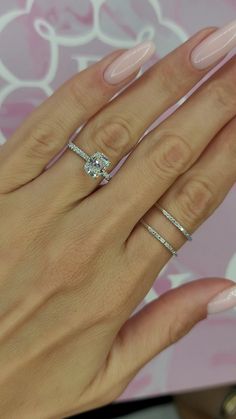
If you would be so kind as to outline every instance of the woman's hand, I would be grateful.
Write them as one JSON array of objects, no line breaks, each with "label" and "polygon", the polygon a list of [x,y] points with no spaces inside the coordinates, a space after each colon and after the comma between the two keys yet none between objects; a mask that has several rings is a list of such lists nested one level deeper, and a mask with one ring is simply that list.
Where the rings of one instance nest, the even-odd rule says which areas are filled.
[{"label": "woman's hand", "polygon": [[[135,145],[153,121],[193,87],[233,43],[227,42],[226,37],[236,33],[234,23],[216,40],[207,41],[191,55],[192,50],[216,29],[212,28],[202,31],[158,63],[109,103],[112,97],[134,79],[132,75],[153,51],[152,44],[147,43],[130,52],[118,51],[76,76],[62,87],[45,103],[36,110],[0,150],[0,228],[1,234],[0,267],[0,418],[33,419],[58,418],[91,409],[107,403],[118,397],[143,365],[186,333],[209,312],[222,310],[222,297],[208,306],[210,300],[224,290],[231,291],[231,306],[235,298],[231,281],[223,279],[207,279],[191,283],[167,293],[128,320],[130,315],[150,289],[157,275],[172,256],[170,252],[149,234],[139,221],[142,217],[155,228],[178,250],[187,240],[154,206],[157,201],[190,231],[195,231],[218,207],[236,180],[236,147],[235,136],[236,92],[235,59],[231,60],[206,83],[179,109],[143,139],[110,182],[102,187],[98,187],[102,178],[94,179],[83,170],[84,161],[68,149],[49,170],[44,170],[53,157],[57,155],[77,128],[84,125],[74,142],[89,155],[99,151],[108,156],[114,167]],[[206,48],[212,47],[206,59]],[[223,303],[230,298],[223,295]]]}]

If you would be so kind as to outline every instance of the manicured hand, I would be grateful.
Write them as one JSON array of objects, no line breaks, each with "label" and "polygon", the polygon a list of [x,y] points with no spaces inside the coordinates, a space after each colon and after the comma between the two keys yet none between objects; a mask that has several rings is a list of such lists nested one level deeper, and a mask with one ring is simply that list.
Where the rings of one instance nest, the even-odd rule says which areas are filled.
[{"label": "manicured hand", "polygon": [[[156,277],[172,256],[168,249],[151,235],[139,221],[143,219],[162,235],[178,250],[187,239],[155,206],[156,202],[166,209],[191,233],[210,217],[224,199],[236,180],[236,75],[236,61],[232,59],[203,85],[175,112],[147,134],[147,130],[156,119],[190,90],[235,44],[236,25],[234,21],[225,29],[217,31],[214,27],[203,30],[149,69],[141,78],[133,81],[140,67],[154,52],[153,43],[146,42],[129,51],[117,51],[70,80],[34,112],[0,150],[0,402],[0,419],[37,419],[60,418],[97,407],[115,400],[142,367],[165,348],[178,340],[209,313],[218,312],[236,304],[236,293],[231,281],[218,278],[202,279],[170,291],[130,318],[131,314],[151,288]],[[111,160],[110,172],[129,152],[129,157],[111,181],[101,186],[101,177],[93,178],[84,171],[84,160],[68,149],[55,164],[48,166],[78,127],[82,127],[74,142],[90,156],[99,150]]]}]

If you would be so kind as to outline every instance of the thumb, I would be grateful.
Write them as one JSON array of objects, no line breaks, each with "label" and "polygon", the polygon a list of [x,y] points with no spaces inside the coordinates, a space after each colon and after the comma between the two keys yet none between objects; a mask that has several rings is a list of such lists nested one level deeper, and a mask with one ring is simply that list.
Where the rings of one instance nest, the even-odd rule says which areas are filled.
[{"label": "thumb", "polygon": [[[213,278],[203,278],[170,291],[163,295],[158,299],[148,304],[140,311],[129,318],[120,330],[113,345],[109,359],[106,372],[108,381],[114,381],[114,377],[116,377],[117,388],[124,389],[119,393],[121,394],[125,388],[141,368],[164,349],[177,341],[186,334],[200,321],[207,317],[208,311],[208,303],[217,295],[226,289],[230,289],[235,283],[227,279]],[[108,378],[109,374],[113,379]]]}]

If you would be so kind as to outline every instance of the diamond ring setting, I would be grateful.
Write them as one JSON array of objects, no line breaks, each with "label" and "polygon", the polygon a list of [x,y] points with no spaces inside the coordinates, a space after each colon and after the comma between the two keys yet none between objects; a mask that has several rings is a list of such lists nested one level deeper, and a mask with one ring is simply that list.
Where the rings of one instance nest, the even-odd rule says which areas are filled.
[{"label": "diamond ring setting", "polygon": [[[84,166],[84,170],[86,174],[93,178],[97,178],[102,177],[108,181],[111,179],[111,175],[107,172],[107,168],[111,166],[111,162],[106,155],[98,151],[91,155],[89,155],[71,141],[69,141],[67,145],[69,149],[81,157],[85,162]],[[158,241],[174,256],[178,256],[177,250],[162,236],[152,227],[143,220],[145,219],[141,219],[140,222],[151,235]],[[154,204],[157,209],[161,211],[162,215],[166,217],[185,237],[187,240],[191,241],[192,237],[191,235],[180,222],[175,219],[173,215],[172,215],[158,203]]]},{"label": "diamond ring setting", "polygon": [[82,150],[76,145],[72,142],[68,142],[68,148],[75,153],[85,160],[85,162],[84,169],[87,174],[93,178],[95,178],[102,177],[108,181],[112,178],[111,177],[109,173],[108,174],[106,170],[111,164],[111,163],[107,156],[100,152],[97,152],[90,156]]}]

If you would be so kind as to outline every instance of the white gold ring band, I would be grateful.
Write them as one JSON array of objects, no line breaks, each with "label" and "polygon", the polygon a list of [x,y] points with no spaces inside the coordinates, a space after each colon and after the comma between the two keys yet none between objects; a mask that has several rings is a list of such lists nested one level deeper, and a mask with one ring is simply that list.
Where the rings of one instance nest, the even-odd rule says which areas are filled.
[{"label": "white gold ring band", "polygon": [[[173,256],[178,256],[176,249],[162,236],[152,227],[148,224],[142,219],[141,218],[140,222],[147,230],[153,237],[166,247]],[[160,210],[165,217],[190,241],[192,241],[192,236],[170,213],[159,205],[160,204],[155,204],[155,207]]]}]

